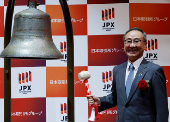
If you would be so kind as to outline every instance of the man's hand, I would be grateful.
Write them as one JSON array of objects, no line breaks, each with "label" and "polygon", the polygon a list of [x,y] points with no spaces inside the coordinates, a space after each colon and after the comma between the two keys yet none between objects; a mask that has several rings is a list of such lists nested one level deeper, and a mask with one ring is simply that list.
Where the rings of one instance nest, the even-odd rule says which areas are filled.
[{"label": "man's hand", "polygon": [[100,105],[100,100],[97,96],[93,95],[87,95],[87,99],[90,106],[92,106],[94,104]]}]

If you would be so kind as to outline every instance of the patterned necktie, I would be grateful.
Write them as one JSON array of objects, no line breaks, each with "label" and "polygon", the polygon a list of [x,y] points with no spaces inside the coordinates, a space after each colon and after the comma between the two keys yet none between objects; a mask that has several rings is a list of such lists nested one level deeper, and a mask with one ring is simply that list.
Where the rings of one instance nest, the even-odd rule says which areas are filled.
[{"label": "patterned necktie", "polygon": [[134,68],[133,64],[130,64],[129,69],[130,67],[130,72],[127,79],[126,84],[126,92],[127,98],[128,98],[130,91],[133,80],[134,76]]}]

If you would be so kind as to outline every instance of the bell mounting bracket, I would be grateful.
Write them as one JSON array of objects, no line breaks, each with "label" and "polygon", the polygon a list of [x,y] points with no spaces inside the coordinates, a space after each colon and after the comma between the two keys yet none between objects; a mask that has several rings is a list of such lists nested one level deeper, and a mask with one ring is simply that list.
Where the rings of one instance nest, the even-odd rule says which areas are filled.
[{"label": "bell mounting bracket", "polygon": [[30,2],[30,0],[28,0],[27,5],[28,6],[30,7],[33,6],[36,8],[36,6],[40,5],[40,2],[39,4],[37,0],[34,1],[36,2]]}]

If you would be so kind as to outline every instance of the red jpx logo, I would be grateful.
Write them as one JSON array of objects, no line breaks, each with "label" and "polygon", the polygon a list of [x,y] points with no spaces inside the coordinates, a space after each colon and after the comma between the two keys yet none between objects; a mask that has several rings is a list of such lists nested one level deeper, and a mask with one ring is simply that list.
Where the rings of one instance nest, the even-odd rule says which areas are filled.
[{"label": "red jpx logo", "polygon": [[114,8],[110,8],[112,9],[108,8],[110,9],[106,10],[108,9],[102,10],[102,19],[103,21],[114,18]]},{"label": "red jpx logo", "polygon": [[66,41],[63,42],[65,43],[61,42],[60,43],[60,49],[61,53],[66,52]]},{"label": "red jpx logo", "polygon": [[103,85],[103,91],[107,93],[110,93],[111,92],[111,88],[112,82],[111,83],[112,79],[112,71],[109,70],[109,73],[108,71],[104,72],[102,72],[102,81],[104,84],[103,83],[104,87]]},{"label": "red jpx logo", "polygon": [[102,81],[103,83],[107,82],[112,81],[112,71],[107,72],[106,70],[106,72],[102,72]]},{"label": "red jpx logo", "polygon": [[[108,9],[102,10],[102,19],[104,22],[103,23],[103,27],[102,25],[103,30],[110,31],[113,29],[116,29],[114,28],[114,24],[115,24],[113,20],[110,19],[114,18],[114,8],[110,8]],[[111,21],[108,21],[109,20]]]},{"label": "red jpx logo", "polygon": [[61,104],[61,114],[62,114],[66,113],[67,115],[67,104],[65,102],[63,106],[63,104]]},{"label": "red jpx logo", "polygon": [[152,40],[148,40],[147,44],[147,48],[144,50],[147,51],[158,49],[158,44],[156,43],[158,43],[157,39],[150,39]]},{"label": "red jpx logo", "polygon": [[28,72],[27,72],[20,74],[19,72],[19,84],[21,84],[19,91],[19,93],[21,93],[26,94],[31,92],[31,85],[27,83],[32,82],[32,72],[30,71]]},{"label": "red jpx logo", "polygon": [[148,52],[145,53],[145,57],[144,58],[152,62],[155,60],[158,60],[158,55],[157,51],[158,47],[158,40],[156,39],[152,39],[147,41],[147,46],[145,50],[146,51]]},{"label": "red jpx logo", "polygon": [[61,61],[67,62],[67,52],[66,41],[62,42],[60,42],[60,50],[63,55],[64,60],[63,58]]},{"label": "red jpx logo", "polygon": [[24,83],[26,83],[27,82],[28,84],[28,81],[32,82],[32,75],[31,71],[28,72],[20,74],[19,72],[19,84]]},{"label": "red jpx logo", "polygon": [[65,122],[66,121],[68,120],[68,116],[66,115],[64,115],[64,113],[67,114],[67,104],[65,103],[63,104],[61,104],[61,113],[62,117],[61,121]]}]

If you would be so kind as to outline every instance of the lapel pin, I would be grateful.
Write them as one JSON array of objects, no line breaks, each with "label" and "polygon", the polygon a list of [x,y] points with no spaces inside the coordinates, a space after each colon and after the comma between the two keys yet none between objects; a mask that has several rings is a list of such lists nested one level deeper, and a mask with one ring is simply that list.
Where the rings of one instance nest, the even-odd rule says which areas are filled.
[{"label": "lapel pin", "polygon": [[139,73],[139,76],[142,76],[142,73]]}]

